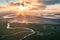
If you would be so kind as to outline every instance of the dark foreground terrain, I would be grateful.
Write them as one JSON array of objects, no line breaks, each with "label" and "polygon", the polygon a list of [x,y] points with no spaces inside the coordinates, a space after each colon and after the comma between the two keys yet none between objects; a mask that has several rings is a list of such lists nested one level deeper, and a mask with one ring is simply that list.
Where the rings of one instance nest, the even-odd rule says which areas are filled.
[{"label": "dark foreground terrain", "polygon": [[[4,22],[4,21],[0,21],[0,40],[21,40],[22,39],[22,40],[60,40],[60,25],[59,24],[25,24],[24,22],[22,25],[21,23],[12,23],[12,24],[10,24],[13,29],[8,29],[6,27],[7,26],[7,22]],[[29,36],[26,37],[25,36],[31,33],[31,32],[21,32],[21,31],[28,31],[24,29],[23,30],[19,27],[30,28],[30,29],[33,29],[35,31],[35,33]],[[18,24],[21,24],[21,25],[18,25]],[[16,29],[14,29],[15,27]],[[24,37],[25,37],[25,38]]]}]

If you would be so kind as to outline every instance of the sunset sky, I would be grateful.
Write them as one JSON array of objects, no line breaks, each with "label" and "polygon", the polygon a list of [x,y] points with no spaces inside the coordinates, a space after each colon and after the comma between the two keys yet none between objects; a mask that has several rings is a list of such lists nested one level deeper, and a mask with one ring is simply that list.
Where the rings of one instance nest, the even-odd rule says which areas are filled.
[{"label": "sunset sky", "polygon": [[[44,13],[44,12],[47,13],[53,13],[53,12],[57,13],[55,12],[60,13],[60,0],[38,0],[39,4],[40,2],[44,4],[45,8],[46,9],[41,10],[41,12],[40,11],[40,10],[35,11],[34,15],[37,11],[37,13]],[[6,0],[0,0],[0,5],[6,5],[7,4]],[[9,2],[15,2],[17,0],[9,0]],[[36,0],[34,0],[34,1],[35,1]]]},{"label": "sunset sky", "polygon": [[[45,4],[49,6],[57,6],[60,5],[60,0],[42,0],[43,2]],[[0,5],[6,5],[7,4],[6,0],[0,0]],[[9,2],[13,2],[17,0],[8,0]],[[41,0],[37,0],[40,1],[41,1]],[[55,4],[56,4],[57,5],[55,5]]]},{"label": "sunset sky", "polygon": [[[50,5],[56,4],[60,4],[60,0],[42,0],[45,4]],[[0,4],[6,4],[6,0],[0,0]],[[15,0],[8,0],[9,2],[13,1],[17,1]],[[42,1],[40,0],[39,0],[37,1]]]}]

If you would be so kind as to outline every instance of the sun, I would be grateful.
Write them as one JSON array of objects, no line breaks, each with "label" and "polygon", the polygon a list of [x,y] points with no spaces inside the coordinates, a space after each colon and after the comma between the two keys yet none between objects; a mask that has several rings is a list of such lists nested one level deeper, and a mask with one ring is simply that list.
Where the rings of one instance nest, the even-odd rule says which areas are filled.
[{"label": "sun", "polygon": [[24,11],[22,10],[27,10],[28,8],[28,7],[20,5],[19,8],[19,10]]}]

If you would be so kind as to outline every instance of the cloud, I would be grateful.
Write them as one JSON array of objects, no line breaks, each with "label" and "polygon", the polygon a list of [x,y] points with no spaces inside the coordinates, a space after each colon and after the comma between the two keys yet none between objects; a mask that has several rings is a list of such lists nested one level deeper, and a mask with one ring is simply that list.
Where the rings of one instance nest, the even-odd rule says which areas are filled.
[{"label": "cloud", "polygon": [[[41,0],[43,1],[43,3],[47,4],[48,5],[60,3],[60,0]],[[38,0],[38,1],[42,1],[40,0]]]},{"label": "cloud", "polygon": [[[40,16],[41,14],[45,14],[45,13],[60,13],[60,6],[59,6],[60,4],[58,5],[59,2],[60,2],[60,0],[44,0],[42,1],[42,0],[39,0],[40,3],[40,5],[37,5],[38,3],[35,0],[32,3],[35,6],[32,8],[32,10],[30,10],[30,11],[25,13],[25,16],[27,13],[28,15],[35,15],[35,16]],[[46,5],[44,5],[44,2],[45,4],[48,4],[47,6]],[[36,7],[37,9],[34,9],[34,7]],[[51,6],[50,4],[52,4]],[[54,5],[53,5],[54,4]],[[31,6],[31,5],[30,5]],[[38,7],[39,6],[39,7]],[[45,6],[46,6],[46,7]]]}]

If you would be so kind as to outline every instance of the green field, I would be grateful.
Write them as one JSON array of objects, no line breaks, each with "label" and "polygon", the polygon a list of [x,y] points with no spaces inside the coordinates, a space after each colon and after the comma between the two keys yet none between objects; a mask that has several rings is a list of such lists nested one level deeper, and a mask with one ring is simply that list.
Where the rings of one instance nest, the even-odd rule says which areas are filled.
[{"label": "green field", "polygon": [[[34,30],[36,33],[32,35],[23,39],[23,40],[60,40],[60,25],[59,24],[27,24],[25,25],[25,24],[22,24],[24,28],[26,26],[27,28],[30,28]],[[0,22],[0,40],[20,40],[20,38],[22,38],[22,36],[23,36],[28,33],[27,32],[25,33],[24,31],[23,33],[14,34],[15,33],[22,31],[20,29],[6,29],[6,27],[7,25],[6,24],[7,24],[7,22]],[[13,26],[14,24],[12,26]],[[16,24],[17,25],[17,24]],[[18,26],[19,26],[19,25]],[[12,35],[13,34],[13,35]]]}]

